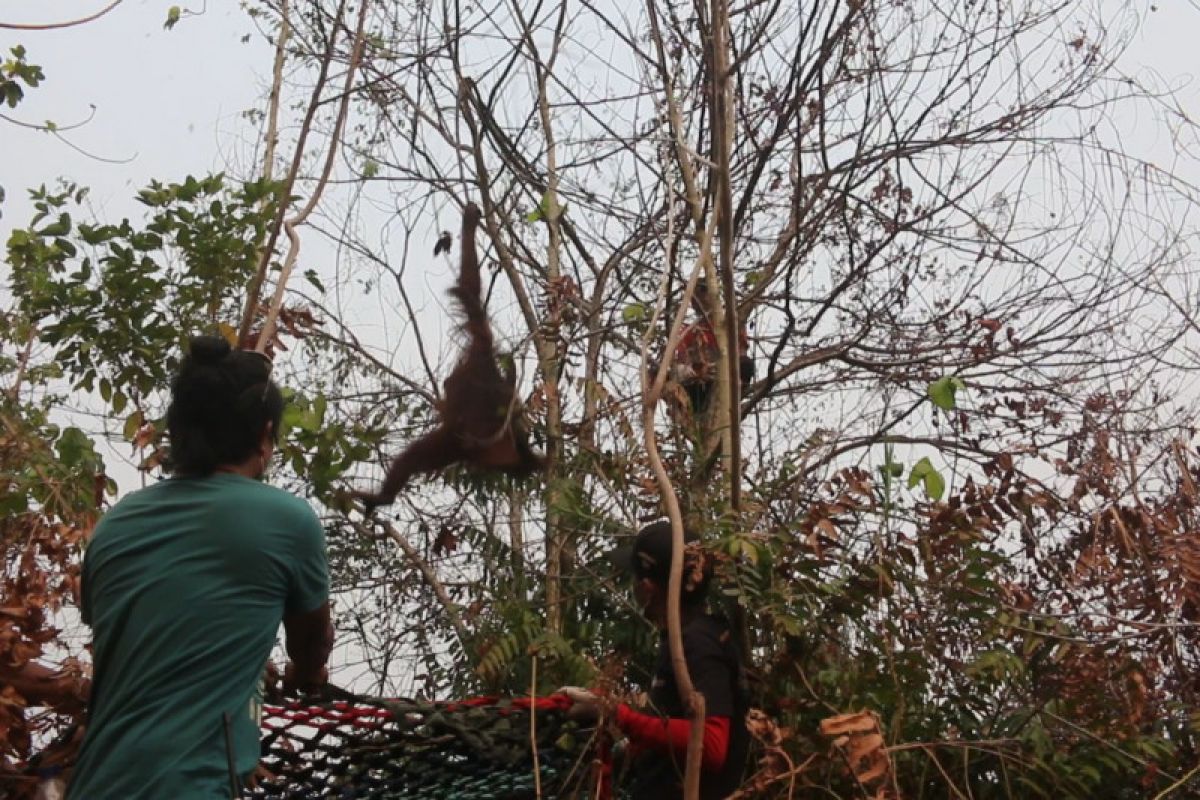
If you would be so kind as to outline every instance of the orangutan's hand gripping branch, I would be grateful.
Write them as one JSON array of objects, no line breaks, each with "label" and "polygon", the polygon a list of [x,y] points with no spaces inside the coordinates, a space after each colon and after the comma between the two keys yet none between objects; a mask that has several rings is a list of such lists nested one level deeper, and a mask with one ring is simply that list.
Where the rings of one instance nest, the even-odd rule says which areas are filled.
[{"label": "orangutan's hand gripping branch", "polygon": [[461,263],[458,283],[449,291],[461,307],[467,343],[457,365],[444,382],[444,391],[439,407],[440,423],[434,430],[412,443],[394,460],[378,493],[356,492],[351,495],[363,501],[368,514],[377,506],[390,504],[412,476],[425,472],[433,472],[459,462],[521,476],[545,468],[545,458],[531,449],[520,403],[516,397],[515,374],[511,366],[502,372],[497,362],[492,331],[481,297],[481,279],[475,237],[481,215],[478,207],[471,202],[464,210],[461,240]]}]

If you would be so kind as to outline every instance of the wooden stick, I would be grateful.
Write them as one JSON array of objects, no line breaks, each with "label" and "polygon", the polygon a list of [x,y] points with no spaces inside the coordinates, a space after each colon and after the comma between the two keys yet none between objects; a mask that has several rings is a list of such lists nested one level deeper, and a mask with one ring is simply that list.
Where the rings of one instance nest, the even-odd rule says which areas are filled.
[{"label": "wooden stick", "polygon": [[530,714],[530,744],[532,752],[535,787],[535,797],[540,800],[542,796],[540,776],[540,766],[537,746],[536,727],[537,671],[537,656],[534,652],[531,665]]}]

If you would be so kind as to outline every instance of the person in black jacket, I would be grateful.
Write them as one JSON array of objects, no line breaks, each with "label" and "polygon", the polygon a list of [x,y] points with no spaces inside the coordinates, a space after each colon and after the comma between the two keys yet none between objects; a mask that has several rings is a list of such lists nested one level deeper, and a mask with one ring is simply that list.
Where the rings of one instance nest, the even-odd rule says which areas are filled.
[{"label": "person in black jacket", "polygon": [[[671,800],[681,797],[686,753],[691,724],[680,696],[671,661],[667,636],[667,608],[669,575],[673,541],[670,523],[661,521],[641,529],[632,547],[616,551],[613,559],[633,577],[635,597],[644,614],[661,632],[656,668],[649,692],[650,708],[640,711],[621,703],[609,709],[611,717],[628,739],[628,752],[631,758],[629,794],[635,800]],[[705,700],[705,719],[701,765],[700,798],[711,800],[725,797],[739,788],[750,738],[744,722],[748,705],[742,679],[741,662],[727,622],[706,612],[705,597],[712,574],[695,533],[685,530],[684,579],[680,598],[683,648],[691,682]],[[605,700],[589,691],[568,687],[564,691],[574,702],[569,712],[577,720],[597,719]]]}]

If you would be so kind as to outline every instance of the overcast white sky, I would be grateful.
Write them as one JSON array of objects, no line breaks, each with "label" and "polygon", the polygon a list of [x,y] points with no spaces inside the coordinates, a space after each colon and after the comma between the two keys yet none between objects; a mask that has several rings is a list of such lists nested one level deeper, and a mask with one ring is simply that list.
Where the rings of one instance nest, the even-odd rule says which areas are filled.
[{"label": "overcast white sky", "polygon": [[[0,31],[0,43],[6,57],[12,44],[24,44],[30,61],[42,66],[47,78],[16,110],[3,109],[17,120],[39,123],[49,119],[61,126],[86,118],[94,104],[96,117],[87,125],[66,135],[74,143],[98,157],[131,161],[113,164],[90,159],[45,132],[28,130],[0,121],[0,184],[8,191],[0,233],[6,240],[9,229],[29,219],[24,189],[63,177],[90,187],[98,215],[118,217],[138,213],[129,198],[152,177],[171,179],[224,167],[223,154],[235,152],[237,139],[252,129],[239,115],[256,104],[270,67],[271,51],[258,35],[243,45],[239,38],[255,30],[239,4],[226,0],[213,1],[203,15],[186,17],[171,31],[162,27],[170,4],[156,0],[127,0],[104,17],[88,25],[53,31]],[[0,5],[1,22],[46,22],[84,15],[106,3],[78,0],[3,0]]]},{"label": "overcast white sky", "polygon": [[[0,183],[8,193],[0,226],[0,239],[29,218],[25,189],[63,177],[91,187],[97,215],[113,218],[139,213],[140,207],[128,198],[151,178],[172,179],[227,167],[227,159],[244,158],[253,129],[240,115],[258,104],[270,66],[270,47],[256,34],[243,44],[240,38],[256,31],[240,5],[229,0],[212,0],[202,14],[184,17],[172,31],[162,27],[172,0],[127,0],[93,24],[53,31],[0,30],[4,56],[13,44],[24,44],[32,62],[42,65],[48,79],[15,110],[2,109],[12,117],[29,122],[52,120],[61,127],[87,117],[93,104],[96,117],[83,128],[66,134],[74,144],[100,157],[131,161],[113,164],[90,159],[45,132],[26,130],[0,120]],[[1200,115],[1200,88],[1196,81],[1196,33],[1200,28],[1200,11],[1188,0],[1139,1],[1133,4],[1144,9],[1145,25],[1124,66],[1127,72],[1177,89],[1184,112]],[[0,0],[0,23],[50,22],[82,16],[106,5],[105,0]],[[1120,120],[1134,138],[1134,149],[1151,155],[1162,167],[1176,162],[1176,145],[1150,120]],[[1200,166],[1189,157],[1178,169],[1200,179]]]}]

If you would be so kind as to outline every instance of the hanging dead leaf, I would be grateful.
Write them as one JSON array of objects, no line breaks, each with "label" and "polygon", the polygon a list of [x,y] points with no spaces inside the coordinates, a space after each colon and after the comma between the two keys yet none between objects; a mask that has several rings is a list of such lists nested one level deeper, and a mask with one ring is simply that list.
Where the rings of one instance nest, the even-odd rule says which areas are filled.
[{"label": "hanging dead leaf", "polygon": [[231,325],[220,321],[217,326],[219,335],[227,341],[232,348],[238,346],[238,338],[237,329]]},{"label": "hanging dead leaf", "polygon": [[746,729],[762,748],[762,754],[758,760],[756,771],[743,782],[741,788],[730,796],[728,800],[746,800],[762,796],[772,785],[788,778],[794,778],[804,773],[817,758],[815,753],[802,763],[796,764],[787,754],[783,746],[790,735],[790,731],[777,725],[770,717],[760,710],[751,708],[745,718]]},{"label": "hanging dead leaf", "polygon": [[432,549],[435,555],[456,551],[459,540],[453,530],[448,526],[442,526],[433,544]]},{"label": "hanging dead leaf", "polygon": [[157,429],[154,423],[146,423],[139,427],[134,437],[133,445],[135,449],[141,449],[147,446],[157,438]]},{"label": "hanging dead leaf", "polygon": [[160,466],[166,460],[167,452],[165,448],[159,447],[138,465],[138,469],[144,472],[148,472]]},{"label": "hanging dead leaf", "polygon": [[849,768],[859,782],[865,786],[882,780],[890,774],[892,766],[887,754],[885,741],[881,732],[878,716],[872,712],[864,711],[827,718],[821,721],[820,730],[823,735],[833,737],[832,745],[842,753]]},{"label": "hanging dead leaf", "polygon": [[817,522],[817,527],[831,540],[837,541],[837,530],[833,522],[827,518],[823,518]]},{"label": "hanging dead leaf", "polygon": [[868,732],[875,729],[875,723],[869,712],[864,711],[853,714],[841,715],[824,719],[820,723],[820,730],[823,735],[834,736],[847,733]]}]

